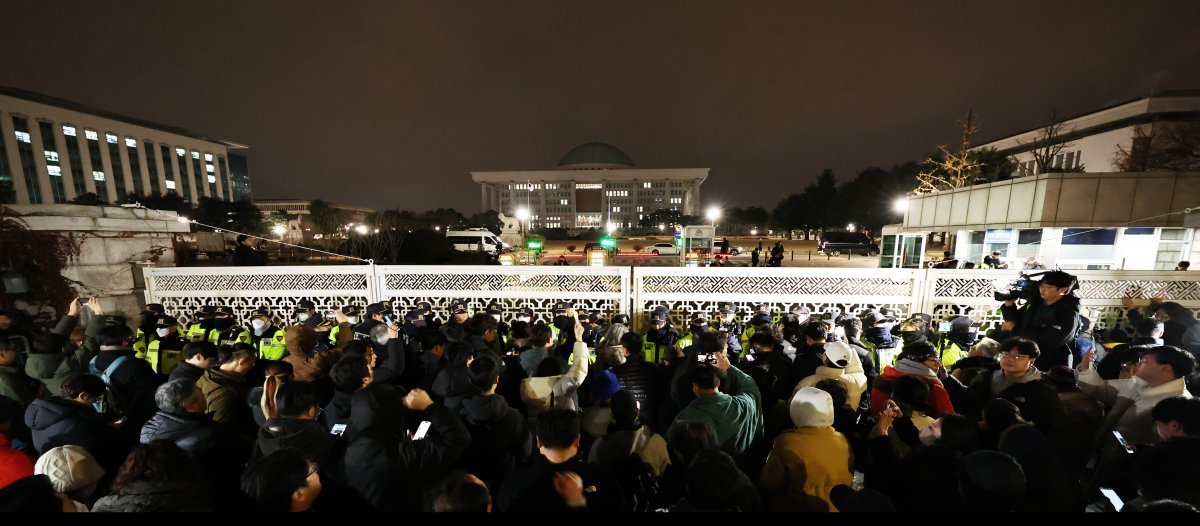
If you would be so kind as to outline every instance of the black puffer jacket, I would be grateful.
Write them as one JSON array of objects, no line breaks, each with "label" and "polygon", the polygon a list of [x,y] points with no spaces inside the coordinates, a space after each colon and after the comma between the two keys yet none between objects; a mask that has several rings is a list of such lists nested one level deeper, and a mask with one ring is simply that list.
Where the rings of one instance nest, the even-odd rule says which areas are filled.
[{"label": "black puffer jacket", "polygon": [[129,425],[138,430],[157,410],[154,398],[155,389],[163,382],[146,360],[138,359],[133,350],[123,349],[101,350],[89,365],[93,364],[98,375],[104,371],[121,356],[127,357],[110,377],[110,388],[117,393],[118,404],[117,411],[126,417]]},{"label": "black puffer jacket", "polygon": [[518,411],[508,406],[504,398],[498,395],[472,397],[463,401],[459,414],[471,435],[471,443],[457,465],[471,470],[490,487],[496,487],[505,473],[532,456],[533,438],[525,419]]},{"label": "black puffer jacket", "polygon": [[25,424],[31,430],[33,443],[39,454],[55,447],[67,445],[76,445],[86,449],[99,459],[104,451],[112,447],[114,434],[106,424],[106,420],[92,408],[63,398],[56,397],[47,399],[39,399],[32,402],[25,412]]},{"label": "black puffer jacket", "polygon": [[655,365],[641,360],[629,360],[623,364],[612,368],[611,372],[616,375],[621,389],[630,393],[640,404],[643,423],[656,423],[657,410],[662,401],[658,399],[662,390],[660,384],[660,369]]},{"label": "black puffer jacket", "polygon": [[91,512],[187,512],[210,511],[207,505],[208,499],[203,496],[204,490],[200,484],[188,481],[156,482],[136,481],[130,483],[119,492],[100,498],[92,508]]},{"label": "black puffer jacket", "polygon": [[1032,299],[1021,308],[1006,305],[1001,307],[1004,320],[1015,322],[1015,326],[1012,332],[1016,336],[1033,340],[1037,343],[1041,353],[1035,362],[1035,366],[1044,372],[1057,365],[1067,365],[1071,350],[1068,344],[1072,342],[1081,325],[1081,313],[1080,298],[1069,294],[1050,305],[1046,305],[1040,297]]},{"label": "black puffer jacket", "polygon": [[232,451],[239,443],[234,435],[225,427],[212,421],[210,414],[179,414],[159,411],[142,428],[139,441],[144,444],[157,440],[165,440],[172,441],[194,459],[200,459],[212,452],[242,454],[246,451]]},{"label": "black puffer jacket", "polygon": [[322,467],[330,466],[340,455],[338,438],[332,435],[318,422],[314,420],[287,418],[268,419],[260,429],[254,459],[284,449],[290,449],[316,461]]}]

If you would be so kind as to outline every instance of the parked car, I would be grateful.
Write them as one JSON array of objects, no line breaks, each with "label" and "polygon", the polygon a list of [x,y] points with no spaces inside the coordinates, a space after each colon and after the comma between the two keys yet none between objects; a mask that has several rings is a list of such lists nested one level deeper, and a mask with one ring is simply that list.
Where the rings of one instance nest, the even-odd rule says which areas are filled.
[{"label": "parked car", "polygon": [[877,256],[880,252],[879,247],[867,236],[860,232],[831,231],[822,233],[819,239],[818,252],[834,256],[838,256],[844,253],[860,253],[867,256]]},{"label": "parked car", "polygon": [[658,255],[678,255],[679,251],[677,246],[675,244],[667,242],[661,242],[644,248],[642,252]]},{"label": "parked car", "polygon": [[464,251],[480,251],[492,254],[498,254],[508,250],[509,248],[507,244],[503,242],[491,232],[485,229],[472,229],[461,231],[453,231],[447,232],[447,238],[453,246],[455,250]]}]

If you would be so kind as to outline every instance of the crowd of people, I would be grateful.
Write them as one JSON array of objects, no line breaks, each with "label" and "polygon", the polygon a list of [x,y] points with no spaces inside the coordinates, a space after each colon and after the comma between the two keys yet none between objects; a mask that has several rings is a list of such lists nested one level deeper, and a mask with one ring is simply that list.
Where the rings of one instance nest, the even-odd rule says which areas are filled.
[{"label": "crowd of people", "polygon": [[649,310],[642,334],[621,313],[606,319],[561,301],[543,321],[528,307],[507,314],[497,302],[473,314],[464,302],[452,302],[443,319],[426,301],[401,314],[388,303],[343,307],[327,316],[306,299],[291,313],[256,310],[243,320],[227,305],[203,306],[186,323],[152,303],[136,323],[105,313],[99,298],[73,302],[56,326],[45,332],[21,323],[16,313],[0,313],[0,511],[661,511],[1075,511],[1092,510],[1197,511],[1200,496],[1200,400],[1192,399],[1200,324],[1182,305],[1158,300],[1142,310],[1130,302],[1122,322],[1101,332],[1082,318],[1073,275],[1049,271],[1028,293],[1001,306],[1005,323],[983,335],[979,322],[960,316],[938,323],[930,316],[879,308],[856,313],[812,313],[800,305],[781,313],[764,304],[744,312],[727,302],[682,321],[665,306]]}]

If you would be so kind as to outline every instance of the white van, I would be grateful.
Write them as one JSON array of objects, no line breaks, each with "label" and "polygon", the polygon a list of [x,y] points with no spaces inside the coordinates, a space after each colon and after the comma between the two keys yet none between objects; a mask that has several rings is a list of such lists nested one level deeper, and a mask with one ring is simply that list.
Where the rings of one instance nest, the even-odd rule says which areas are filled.
[{"label": "white van", "polygon": [[492,254],[498,254],[508,248],[497,236],[487,229],[479,228],[460,231],[447,231],[447,238],[456,250],[465,251],[480,251]]}]

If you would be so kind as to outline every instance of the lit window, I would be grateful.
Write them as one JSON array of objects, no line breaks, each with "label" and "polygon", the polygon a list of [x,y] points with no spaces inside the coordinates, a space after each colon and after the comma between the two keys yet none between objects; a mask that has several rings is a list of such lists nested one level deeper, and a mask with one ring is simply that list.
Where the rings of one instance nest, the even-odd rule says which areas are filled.
[{"label": "lit window", "polygon": [[186,155],[186,151],[184,149],[180,148],[176,148],[176,152],[178,156],[182,157]]},{"label": "lit window", "polygon": [[621,208],[619,207],[613,207],[612,210],[614,212],[621,212]]},{"label": "lit window", "polygon": [[208,181],[210,184],[216,182],[216,180],[215,176],[211,175],[209,175],[208,177]]},{"label": "lit window", "polygon": [[199,159],[200,157],[200,156],[199,152],[193,151],[191,154],[193,159]]},{"label": "lit window", "polygon": [[137,140],[133,138],[128,137],[125,139],[125,143],[127,147],[137,147],[138,145]]},{"label": "lit window", "polygon": [[116,135],[110,134],[106,134],[106,140],[108,143],[117,144],[118,142],[118,138]]},{"label": "lit window", "polygon": [[172,190],[176,189],[176,184],[174,180],[167,180],[166,183],[166,187],[168,190]]},{"label": "lit window", "polygon": [[206,154],[204,155],[205,161],[210,162],[213,160],[213,155],[211,154]]},{"label": "lit window", "polygon": [[105,180],[105,176],[104,172],[100,171],[93,171],[92,173],[94,181],[103,181]]},{"label": "lit window", "polygon": [[65,136],[77,136],[77,132],[75,127],[64,125],[62,129]]},{"label": "lit window", "polygon": [[96,131],[92,130],[85,130],[85,135],[86,139],[91,140],[98,141],[98,134]]},{"label": "lit window", "polygon": [[645,209],[641,206],[638,206],[637,209],[638,212],[643,212],[644,210]]},{"label": "lit window", "polygon": [[215,171],[214,166],[215,165],[209,164],[207,165],[206,166],[206,171],[210,173],[212,173]]},{"label": "lit window", "polygon": [[575,184],[577,189],[602,189],[604,185],[597,183],[583,183],[579,184]]},{"label": "lit window", "polygon": [[566,199],[559,200],[561,205],[568,205],[569,203],[570,202]]},{"label": "lit window", "polygon": [[30,135],[26,132],[16,131],[15,133],[17,141],[28,143],[31,143]]},{"label": "lit window", "polygon": [[48,174],[51,176],[60,176],[61,178],[62,172],[60,166],[52,165],[48,165],[47,168]]},{"label": "lit window", "polygon": [[50,162],[59,162],[59,156],[57,152],[46,150],[44,153],[46,160]]},{"label": "lit window", "polygon": [[649,182],[644,182],[643,184],[643,188],[651,188],[652,186],[653,185]]}]

